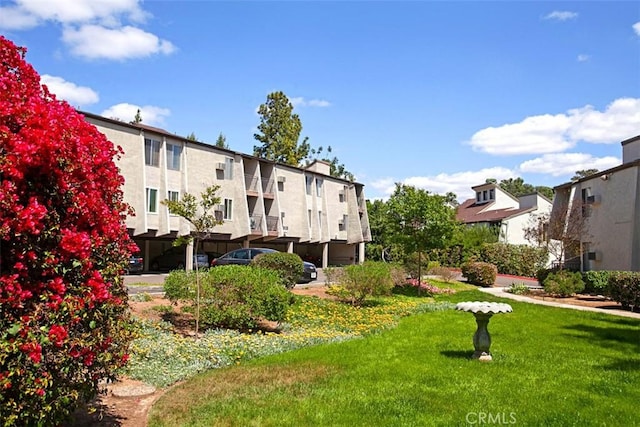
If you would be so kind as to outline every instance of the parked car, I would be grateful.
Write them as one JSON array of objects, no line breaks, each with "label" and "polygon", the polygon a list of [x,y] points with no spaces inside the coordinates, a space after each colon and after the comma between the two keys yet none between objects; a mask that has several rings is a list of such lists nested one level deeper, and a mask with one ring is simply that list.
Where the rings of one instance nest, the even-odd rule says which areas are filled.
[{"label": "parked car", "polygon": [[[161,254],[153,258],[150,263],[150,269],[155,271],[166,270],[185,269],[186,253],[186,248],[182,245],[177,247],[172,247],[166,250]],[[205,268],[209,266],[208,255],[205,253],[199,253],[196,255],[194,254],[193,262],[194,268],[197,262],[198,268]]]},{"label": "parked car", "polygon": [[128,262],[127,266],[125,268],[125,274],[142,274],[144,267],[144,261],[142,256],[136,255],[131,255]]},{"label": "parked car", "polygon": [[[277,250],[266,248],[243,248],[241,249],[233,250],[217,258],[214,258],[211,262],[211,267],[222,265],[248,265],[258,254],[278,252]],[[303,276],[300,278],[298,283],[309,283],[317,278],[317,271],[314,264],[303,260],[304,269]]]}]

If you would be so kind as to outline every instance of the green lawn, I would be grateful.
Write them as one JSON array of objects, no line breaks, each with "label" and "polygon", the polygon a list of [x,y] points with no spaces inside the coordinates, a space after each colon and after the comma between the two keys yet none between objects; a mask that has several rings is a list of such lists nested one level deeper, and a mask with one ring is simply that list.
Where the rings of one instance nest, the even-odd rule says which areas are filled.
[{"label": "green lawn", "polygon": [[[396,328],[355,340],[314,346],[244,362],[240,365],[207,371],[169,390],[154,406],[150,415],[150,426],[192,425],[197,426],[229,425],[284,426],[412,426],[502,424],[543,426],[594,425],[631,426],[640,424],[638,405],[640,401],[640,320],[508,301],[514,309],[514,313],[494,316],[489,325],[492,341],[493,362],[470,360],[475,322],[472,314],[451,310],[430,312],[403,318]],[[466,300],[490,300],[495,298],[476,291],[464,291],[438,299],[456,302]]]}]

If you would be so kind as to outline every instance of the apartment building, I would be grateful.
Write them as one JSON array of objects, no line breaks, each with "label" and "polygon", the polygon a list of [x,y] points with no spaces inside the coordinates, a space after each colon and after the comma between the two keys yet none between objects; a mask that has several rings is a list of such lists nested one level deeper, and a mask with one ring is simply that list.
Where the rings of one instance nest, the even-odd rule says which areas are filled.
[{"label": "apartment building", "polygon": [[551,221],[584,221],[581,236],[571,236],[579,240],[579,252],[565,254],[565,261],[578,266],[581,271],[602,270],[640,271],[640,135],[621,142],[623,154],[623,162],[619,166],[555,187],[555,195]]},{"label": "apartment building", "polygon": [[504,190],[497,183],[487,183],[472,187],[475,193],[475,197],[464,201],[458,208],[456,218],[467,225],[481,225],[494,227],[499,230],[499,242],[514,244],[533,244],[525,238],[525,228],[531,225],[531,220],[539,215],[548,214],[552,207],[552,202],[538,192],[516,197]]},{"label": "apartment building", "polygon": [[[221,202],[214,213],[223,223],[215,227],[203,242],[203,250],[210,254],[221,254],[241,247],[268,247],[285,252],[295,253],[321,267],[359,263],[364,260],[364,244],[371,239],[363,185],[330,176],[328,163],[316,160],[306,168],[293,167],[174,135],[164,130],[142,124],[132,124],[83,112],[86,119],[116,145],[122,147],[124,154],[116,163],[125,179],[123,190],[125,200],[135,211],[135,215],[127,218],[126,223],[131,235],[140,248],[145,261],[145,271],[149,270],[149,261],[170,247],[176,236],[188,234],[193,230],[189,222],[180,217],[171,215],[161,201],[167,199],[179,200],[183,194],[190,193],[197,197],[207,186],[218,185]],[[190,262],[193,248],[189,246],[186,257],[187,267]]]}]

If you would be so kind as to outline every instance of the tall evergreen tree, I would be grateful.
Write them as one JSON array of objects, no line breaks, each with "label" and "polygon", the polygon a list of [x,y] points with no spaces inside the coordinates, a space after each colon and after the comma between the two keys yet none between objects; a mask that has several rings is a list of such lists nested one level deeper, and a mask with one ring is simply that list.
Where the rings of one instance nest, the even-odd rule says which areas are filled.
[{"label": "tall evergreen tree", "polygon": [[306,136],[300,144],[298,142],[302,128],[302,124],[298,115],[293,112],[293,105],[283,92],[278,91],[268,94],[266,102],[259,107],[260,123],[258,127],[259,133],[254,134],[254,138],[261,144],[254,146],[254,155],[263,158],[291,165],[297,166],[308,156],[310,147]]}]

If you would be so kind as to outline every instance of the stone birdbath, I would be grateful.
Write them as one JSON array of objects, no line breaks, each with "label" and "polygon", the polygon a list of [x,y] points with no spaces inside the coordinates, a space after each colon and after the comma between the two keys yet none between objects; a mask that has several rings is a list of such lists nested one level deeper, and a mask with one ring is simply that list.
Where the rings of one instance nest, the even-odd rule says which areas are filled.
[{"label": "stone birdbath", "polygon": [[477,325],[477,329],[473,337],[473,342],[475,350],[472,358],[484,361],[491,361],[492,357],[489,350],[490,349],[491,339],[487,327],[490,319],[494,314],[503,313],[508,313],[512,312],[512,308],[509,304],[492,302],[469,301],[467,302],[461,302],[456,305],[456,310],[459,310],[473,313],[475,317]]}]

